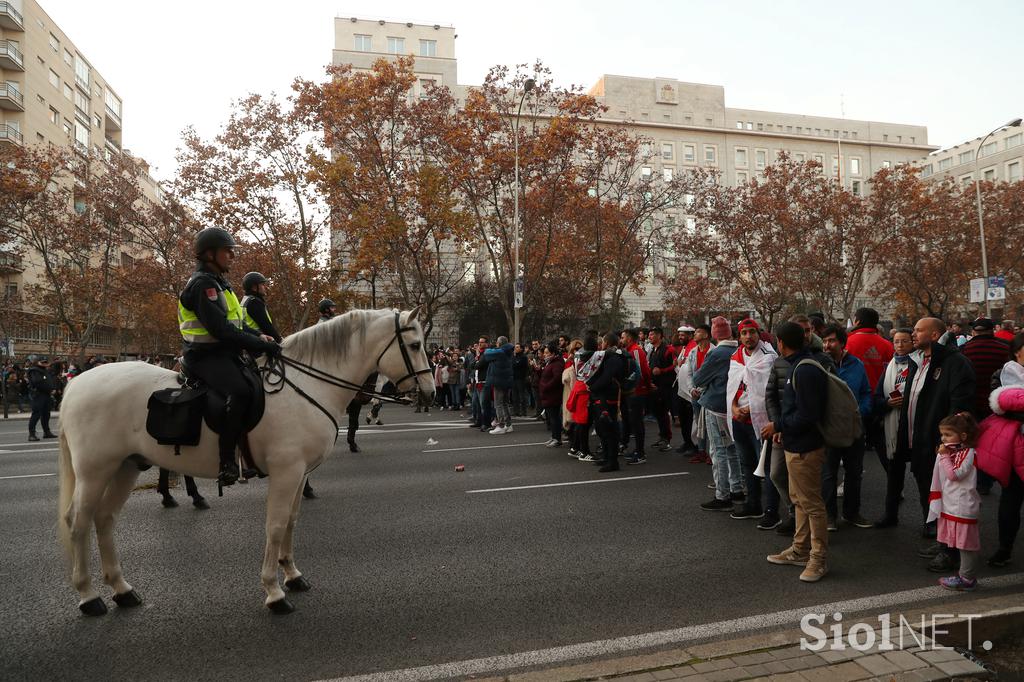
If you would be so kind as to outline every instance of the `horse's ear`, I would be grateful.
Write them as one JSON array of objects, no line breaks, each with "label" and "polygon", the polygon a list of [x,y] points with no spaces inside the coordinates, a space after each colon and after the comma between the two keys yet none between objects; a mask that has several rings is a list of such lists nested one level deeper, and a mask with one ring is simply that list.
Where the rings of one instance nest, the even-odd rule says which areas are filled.
[{"label": "horse's ear", "polygon": [[406,325],[416,320],[419,320],[423,312],[423,307],[424,306],[420,305],[410,311],[406,319]]}]

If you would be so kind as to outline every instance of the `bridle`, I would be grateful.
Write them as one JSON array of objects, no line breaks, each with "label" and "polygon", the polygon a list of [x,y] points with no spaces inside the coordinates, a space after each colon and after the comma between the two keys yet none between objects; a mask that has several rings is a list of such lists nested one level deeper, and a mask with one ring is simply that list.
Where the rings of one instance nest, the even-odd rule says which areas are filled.
[{"label": "bridle", "polygon": [[[413,404],[409,397],[388,395],[372,390],[367,390],[364,384],[358,384],[331,374],[308,364],[283,355],[268,358],[264,365],[258,368],[267,387],[265,393],[272,394],[280,392],[286,384],[327,416],[335,427],[335,440],[337,439],[338,427],[337,421],[325,407],[294,383],[286,374],[286,368],[291,367],[303,374],[333,386],[355,391],[369,397],[392,403],[406,405]],[[397,340],[407,372],[405,376],[394,382],[396,389],[409,378],[417,378],[420,374],[432,372],[428,366],[421,370],[414,369],[409,351],[402,335],[408,331],[415,331],[415,327],[409,326],[401,327],[399,311],[394,313],[395,333],[374,364],[378,365],[385,354]]]},{"label": "bridle", "polygon": [[398,380],[394,381],[396,389],[399,389],[401,383],[411,378],[416,379],[420,374],[427,373],[431,373],[428,361],[428,366],[420,370],[414,370],[409,352],[403,337],[403,333],[407,331],[415,331],[415,327],[409,326],[402,327],[400,323],[400,313],[395,311],[394,318],[395,333],[388,345],[384,348],[378,357],[376,363],[379,366],[381,360],[386,353],[397,340],[405,366],[407,374]]}]

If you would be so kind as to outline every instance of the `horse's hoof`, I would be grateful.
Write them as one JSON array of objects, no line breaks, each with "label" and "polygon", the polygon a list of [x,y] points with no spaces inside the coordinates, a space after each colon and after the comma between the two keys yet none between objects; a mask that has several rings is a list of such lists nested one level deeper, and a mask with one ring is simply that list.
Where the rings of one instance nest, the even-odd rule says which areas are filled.
[{"label": "horse's hoof", "polygon": [[308,592],[311,588],[311,584],[304,578],[306,577],[300,575],[298,577],[288,580],[284,584],[287,589],[292,592]]},{"label": "horse's hoof", "polygon": [[274,614],[281,615],[291,614],[294,610],[294,606],[285,598],[281,598],[281,599],[268,603],[267,606]]},{"label": "horse's hoof", "polygon": [[179,506],[177,502],[173,497],[169,495],[165,495],[162,500],[162,505],[166,508],[175,508]]},{"label": "horse's hoof", "polygon": [[115,594],[112,599],[119,608],[128,608],[140,606],[143,602],[134,589],[122,594]]},{"label": "horse's hoof", "polygon": [[84,615],[89,616],[100,616],[104,615],[108,612],[108,608],[101,597],[96,597],[80,604],[79,608]]},{"label": "horse's hoof", "polygon": [[193,500],[193,505],[196,509],[201,510],[207,510],[210,508],[204,497],[198,497]]}]

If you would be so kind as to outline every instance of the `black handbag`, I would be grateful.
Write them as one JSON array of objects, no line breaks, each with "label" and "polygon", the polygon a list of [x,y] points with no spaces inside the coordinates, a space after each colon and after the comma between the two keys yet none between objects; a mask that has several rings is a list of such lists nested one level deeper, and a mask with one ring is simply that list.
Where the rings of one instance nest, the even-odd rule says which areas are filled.
[{"label": "black handbag", "polygon": [[147,431],[160,445],[195,446],[199,444],[206,403],[207,391],[206,387],[192,388],[183,386],[178,388],[163,389],[154,392],[149,399],[146,426]]}]

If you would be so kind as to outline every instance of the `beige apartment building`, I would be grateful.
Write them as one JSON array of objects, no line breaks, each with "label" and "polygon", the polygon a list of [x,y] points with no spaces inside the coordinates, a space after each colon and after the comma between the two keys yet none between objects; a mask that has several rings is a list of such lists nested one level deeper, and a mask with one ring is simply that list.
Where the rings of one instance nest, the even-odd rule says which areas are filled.
[{"label": "beige apartment building", "polygon": [[[118,153],[122,151],[122,101],[116,92],[67,35],[35,0],[0,0],[0,145],[52,144],[69,146],[77,152]],[[42,282],[41,263],[30,250],[20,257],[0,252],[0,295],[10,295],[25,291],[26,285]],[[21,325],[12,337],[17,356],[32,352],[59,352],[63,346],[60,329],[55,325],[41,322]],[[122,352],[115,329],[100,329],[92,353],[109,354]],[[148,174],[148,166],[140,160],[145,172],[141,184],[149,201],[160,201],[160,185]],[[141,248],[129,243],[119,255],[120,262],[128,263],[142,254]]]},{"label": "beige apartment building", "polygon": [[[675,79],[602,75],[589,92],[608,108],[602,124],[626,127],[652,141],[652,163],[641,172],[667,176],[700,167],[719,169],[723,183],[739,184],[762,176],[764,169],[784,151],[799,160],[818,160],[826,174],[840,176],[844,185],[857,195],[869,191],[867,180],[880,168],[916,160],[936,149],[929,145],[925,126],[733,108],[726,106],[724,86],[692,83]],[[332,62],[365,69],[382,56],[414,55],[421,85],[428,81],[450,87],[458,100],[469,86],[458,84],[454,28],[439,26],[352,18],[335,18],[335,46]],[[686,254],[659,254],[651,261],[646,274],[645,294],[639,297],[628,291],[624,300],[634,323],[661,318],[665,300],[656,276],[673,270]]]},{"label": "beige apartment building", "polygon": [[1018,126],[1000,129],[989,137],[979,151],[983,138],[979,137],[945,149],[938,150],[917,161],[922,177],[936,179],[951,177],[964,184],[971,184],[975,179],[1014,182],[1024,179],[1024,129]]}]

